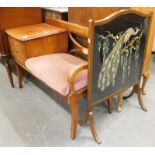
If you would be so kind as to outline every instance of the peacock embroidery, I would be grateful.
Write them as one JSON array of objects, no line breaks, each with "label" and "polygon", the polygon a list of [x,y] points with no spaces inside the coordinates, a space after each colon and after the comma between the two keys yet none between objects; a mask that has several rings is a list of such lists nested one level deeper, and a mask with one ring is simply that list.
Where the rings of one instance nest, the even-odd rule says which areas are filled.
[{"label": "peacock embroidery", "polygon": [[[106,35],[98,35],[99,40],[98,45],[98,52],[100,53],[101,57],[102,64],[98,78],[98,89],[99,87],[100,91],[104,91],[105,89],[111,85],[114,87],[116,80],[117,73],[120,65],[122,69],[122,83],[124,82],[126,78],[130,75],[130,68],[132,59],[133,51],[134,53],[134,59],[136,63],[136,67],[137,65],[139,56],[140,40],[143,34],[143,30],[141,30],[136,27],[137,28],[129,28],[123,32],[124,31],[120,32],[115,36],[108,31],[107,30]],[[112,43],[112,49],[110,52],[109,50]]]}]

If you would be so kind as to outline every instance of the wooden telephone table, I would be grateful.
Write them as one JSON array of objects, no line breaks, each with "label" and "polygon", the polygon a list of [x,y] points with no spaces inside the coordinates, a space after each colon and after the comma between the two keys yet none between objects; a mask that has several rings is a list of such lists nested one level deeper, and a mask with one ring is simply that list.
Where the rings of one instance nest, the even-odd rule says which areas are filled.
[{"label": "wooden telephone table", "polygon": [[57,27],[44,23],[40,23],[42,24],[38,24],[27,26],[5,30],[8,35],[9,45],[10,43],[11,54],[16,64],[17,73],[19,78],[19,86],[21,89],[22,85],[21,68],[22,67],[27,70],[25,66],[25,61],[29,58],[43,55],[48,54],[60,52],[64,52],[68,50],[68,35],[67,30]]}]

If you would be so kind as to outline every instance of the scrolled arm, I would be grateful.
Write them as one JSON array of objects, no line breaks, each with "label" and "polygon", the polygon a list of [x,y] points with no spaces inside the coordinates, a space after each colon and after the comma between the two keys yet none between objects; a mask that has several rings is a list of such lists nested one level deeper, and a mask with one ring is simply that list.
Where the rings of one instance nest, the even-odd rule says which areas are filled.
[{"label": "scrolled arm", "polygon": [[70,38],[73,43],[74,44],[79,48],[77,49],[73,49],[69,52],[74,53],[80,52],[86,55],[88,55],[88,48],[85,47],[80,44],[75,40],[70,32],[69,31],[69,36]]},{"label": "scrolled arm", "polygon": [[83,70],[87,69],[88,67],[88,63],[84,64],[83,64],[76,67],[75,69],[70,72],[68,79],[70,87],[70,91],[71,93],[74,92],[74,87],[75,81],[77,77],[77,76],[79,73],[80,72]]},{"label": "scrolled arm", "polygon": [[88,55],[88,49],[87,48],[83,48],[79,49],[75,48],[77,49],[71,49],[70,52],[72,54],[77,53],[81,53],[85,55]]}]

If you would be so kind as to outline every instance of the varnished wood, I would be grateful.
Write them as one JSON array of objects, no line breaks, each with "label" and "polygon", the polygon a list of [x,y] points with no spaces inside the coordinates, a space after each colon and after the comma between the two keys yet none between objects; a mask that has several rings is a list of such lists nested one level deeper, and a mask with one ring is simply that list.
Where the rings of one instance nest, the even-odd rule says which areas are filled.
[{"label": "varnished wood", "polygon": [[143,72],[143,77],[142,90],[142,95],[146,95],[145,88],[150,75],[150,73],[149,72],[145,72],[144,74]]},{"label": "varnished wood", "polygon": [[28,58],[44,55],[47,54],[58,53],[62,52],[61,53],[65,52],[64,53],[68,52],[68,34],[67,32],[63,32],[63,33],[51,35],[46,37],[36,39],[26,42],[26,46]]},{"label": "varnished wood", "polygon": [[88,49],[86,48],[81,49],[77,48],[74,48],[70,50],[69,53],[78,57],[82,58],[82,59],[87,61],[88,57]]},{"label": "varnished wood", "polygon": [[12,88],[14,88],[13,78],[12,73],[12,71],[9,61],[10,58],[6,52],[5,54],[4,43],[3,34],[0,28],[0,59],[3,63],[6,69],[9,80]]},{"label": "varnished wood", "polygon": [[22,70],[21,66],[16,63],[16,68],[18,79],[19,84],[19,88],[22,88]]},{"label": "varnished wood", "polygon": [[68,101],[71,109],[71,139],[75,139],[76,137],[77,131],[78,117],[78,104],[77,106],[78,102],[77,104],[77,98],[76,94],[74,95],[70,94],[68,97]]},{"label": "varnished wood", "polygon": [[[130,94],[128,95],[123,97],[123,99],[127,99],[130,98],[135,92],[137,95],[138,99],[141,109],[146,112],[148,111],[143,102],[142,97],[142,89],[140,87],[140,82],[139,84],[135,85],[132,90]],[[118,94],[120,95],[120,99],[122,99],[122,97],[124,94],[124,91],[123,94],[122,94]]]},{"label": "varnished wood", "polygon": [[26,26],[16,28],[8,29],[7,28],[6,33],[10,36],[11,36],[16,39],[20,41],[28,41],[34,39],[42,38],[43,37],[47,37],[47,36],[59,34],[63,32],[66,32],[66,29],[61,28],[51,25],[50,25],[46,23],[39,23],[41,24],[37,24]]},{"label": "varnished wood", "polygon": [[25,62],[28,57],[27,51],[26,48],[25,43],[23,43],[20,41],[13,38],[9,36],[8,38],[10,46],[11,51],[11,55],[14,60],[20,64],[24,65]]},{"label": "varnished wood", "polygon": [[126,10],[121,10],[112,14],[107,17],[106,18],[95,21],[94,20],[94,25],[97,26],[101,24],[105,24],[120,16],[120,15],[124,15],[128,13],[133,13],[139,15],[143,17],[150,17],[151,21],[150,22],[148,35],[149,37],[150,31],[150,27],[152,20],[152,12],[143,12],[132,9],[128,9]]},{"label": "varnished wood", "polygon": [[70,36],[72,35],[69,35],[71,40],[71,42],[69,42],[69,47],[70,45],[71,49],[76,47],[75,46],[79,48],[79,44],[76,43],[78,42],[80,43],[80,47],[82,54],[83,52],[83,57],[86,61],[87,59],[88,48],[87,50],[88,45],[87,41],[88,37],[88,27],[82,26],[74,23],[61,21],[62,20],[58,20],[47,18],[46,17],[46,22],[49,24],[53,24],[53,25],[61,27],[66,29],[71,33],[77,34],[76,35],[76,39],[72,39],[74,38]]},{"label": "varnished wood", "polygon": [[89,125],[94,139],[98,144],[101,144],[102,140],[100,138],[97,134],[94,124],[94,120],[93,113],[91,112],[88,113],[89,117]]},{"label": "varnished wood", "polygon": [[[89,109],[88,109],[88,106],[85,115],[84,115],[84,118],[79,123],[81,126],[84,126],[87,122],[89,120],[89,112],[88,112]],[[112,113],[113,110],[113,102],[112,102],[112,97],[110,97],[107,99],[108,111],[109,113]],[[93,123],[93,121],[91,120],[91,123]],[[95,129],[95,127],[93,127]],[[92,119],[92,118],[91,119]]]},{"label": "varnished wood", "polygon": [[[129,13],[133,13],[144,17],[148,17],[151,18],[152,14],[153,13],[145,13],[133,10],[129,9],[131,10],[122,10],[107,17],[103,19],[97,21],[89,20],[88,37],[88,48],[89,52],[88,57],[88,92],[88,114],[91,110],[92,112],[93,107],[94,107],[110,97],[114,96],[115,95],[120,95],[120,101],[122,100],[122,92],[123,92],[128,88],[133,87],[137,88],[136,89],[135,93],[136,92],[138,97],[139,103],[141,107],[145,112],[146,110],[146,108],[145,108],[141,98],[141,90],[139,86],[140,82],[140,80],[136,81],[133,83],[121,89],[114,93],[99,100],[95,102],[93,102],[92,97],[92,67],[93,67],[91,62],[93,62],[93,58],[94,38],[94,28],[95,26],[99,26],[103,24],[105,24],[122,15],[128,14]],[[94,135],[95,135],[96,131],[97,130],[93,131],[95,128],[92,120],[92,126],[90,126],[94,139],[96,139]],[[148,31],[146,41],[148,38],[150,33],[150,29],[151,21],[149,24],[149,29]],[[140,73],[141,75],[142,73],[142,68]],[[93,118],[89,118],[90,121]],[[120,104],[122,102],[118,103]],[[148,43],[147,41],[146,44]],[[120,94],[121,92],[121,96]]]},{"label": "varnished wood", "polygon": [[90,19],[89,22],[89,24],[88,31],[89,29],[88,34],[88,52],[89,50],[88,59],[88,65],[89,63],[88,68],[88,112],[91,111],[93,102],[92,99],[91,93],[92,91],[92,73],[91,69],[93,65],[91,62],[93,62],[93,53],[94,39],[93,40],[94,32],[93,28],[94,26],[94,21]]},{"label": "varnished wood", "polygon": [[128,95],[124,96],[123,95],[123,99],[127,99],[131,97],[134,93],[134,87],[132,90]]},{"label": "varnished wood", "polygon": [[[94,107],[95,106],[103,100],[98,100],[100,101],[98,103],[93,105],[92,99],[90,95],[90,94],[92,90],[91,82],[92,78],[91,74],[92,74],[91,70],[90,70],[92,66],[92,59],[93,55],[91,54],[93,49],[93,45],[94,43],[93,38],[92,40],[94,34],[93,27],[94,25],[99,24],[99,22],[109,22],[111,17],[110,17],[103,20],[96,22],[95,20],[95,22],[91,20],[89,26],[89,32],[88,41],[89,45],[88,54],[88,73],[89,73],[88,80],[88,90],[85,88],[81,90],[76,92],[73,88],[74,82],[78,73],[83,69],[86,69],[87,67],[87,66],[81,66],[75,69],[74,72],[71,73],[69,79],[71,87],[72,88],[69,95],[67,96],[63,96],[59,94],[62,97],[67,101],[70,106],[71,110],[71,137],[73,140],[76,136],[77,129],[78,115],[78,109],[77,102],[79,98],[85,96],[83,95],[87,95],[88,99],[88,109],[87,113],[89,117],[89,121],[91,130],[94,138],[99,144],[100,142],[100,140],[98,138],[94,125],[93,115],[91,112]],[[59,27],[63,28],[67,28],[68,31],[71,31],[70,30],[74,32],[78,27],[74,25],[66,23],[65,24],[60,21],[56,21],[52,20],[50,23],[48,19],[49,24],[53,23],[56,23],[55,26],[62,25]],[[83,36],[87,37],[88,33],[87,29],[86,28],[84,32],[82,28],[78,30],[79,31],[75,34],[80,34]],[[106,100],[117,94],[124,90],[119,90],[119,91],[113,94],[111,94],[111,96],[107,96],[107,97],[103,99]],[[22,63],[19,63],[19,61],[15,60],[17,63],[31,73]],[[28,43],[29,41],[31,42],[32,40],[36,40],[38,39],[33,39],[31,40],[21,41],[22,42]],[[140,81],[136,81],[132,86],[134,86],[140,83],[138,82]],[[35,51],[39,51],[38,53],[40,53],[40,51],[35,46]],[[68,35],[68,33],[67,32],[63,32],[60,34],[65,33]],[[12,39],[16,39],[14,37],[10,36]],[[123,12],[120,12],[120,16],[122,13]],[[56,45],[59,46],[58,42]],[[110,109],[109,112],[111,109],[111,107],[108,108]],[[40,44],[39,46],[41,46],[41,41]],[[108,101],[111,103],[111,100]],[[112,18],[113,19],[115,16],[112,17]],[[127,86],[127,87],[131,87],[131,86]],[[35,77],[38,78],[39,80],[39,77]],[[144,14],[143,14],[144,16],[146,15]],[[141,105],[143,104],[141,103],[140,103]],[[56,36],[58,35],[57,33]],[[28,45],[23,45],[26,46]],[[128,88],[123,88],[126,89]],[[139,98],[140,100],[140,95]]]},{"label": "varnished wood", "polygon": [[88,69],[88,64],[83,64],[78,66],[73,70],[72,71],[69,76],[68,80],[70,85],[70,93],[73,93],[75,91],[74,88],[74,84],[78,74],[83,70]]},{"label": "varnished wood", "polygon": [[42,19],[41,12],[41,8],[37,8],[31,7],[33,8],[27,7],[15,7],[11,8],[7,7],[1,7],[0,10],[0,14],[1,16],[0,21],[1,25],[1,29],[3,33],[4,39],[5,45],[4,43],[5,49],[5,51],[8,52],[10,51],[9,46],[7,39],[7,37],[5,33],[4,34],[5,29],[15,28],[16,27],[28,25],[34,24],[41,23]]},{"label": "varnished wood", "polygon": [[146,112],[148,111],[144,104],[142,100],[142,92],[140,87],[138,86],[140,85],[136,85],[134,88],[136,95],[137,93],[138,100],[142,110]]},{"label": "varnished wood", "polygon": [[[113,13],[118,11],[122,9],[126,9],[123,7],[69,7],[68,10],[68,20],[69,22],[77,24],[88,27],[89,24],[88,23],[89,19],[97,20],[102,19],[108,16]],[[75,36],[76,40],[81,44],[86,47],[88,47],[87,39],[83,38],[84,37]]]},{"label": "varnished wood", "polygon": [[123,7],[69,7],[68,10],[68,21],[74,23],[85,26],[88,26],[88,23],[89,19],[97,20],[102,19],[108,16],[113,13],[118,11],[122,9],[126,9]]},{"label": "varnished wood", "polygon": [[[9,62],[10,56],[9,58],[8,54],[5,53],[4,46],[4,41],[1,29],[0,27],[0,61],[1,59],[6,69],[9,80],[12,88],[14,88],[14,85],[13,80],[11,67]],[[1,28],[1,24],[0,26]]]},{"label": "varnished wood", "polygon": [[107,101],[108,107],[108,112],[111,113],[112,113],[113,107],[112,97],[109,97]]},{"label": "varnished wood", "polygon": [[[62,52],[67,52],[68,50],[68,34],[66,30],[53,26],[43,23],[39,24],[33,25],[6,30],[6,34],[7,33],[9,37],[8,37],[10,45],[11,51],[12,56],[17,63],[20,64],[25,65],[25,61],[29,58],[43,55],[48,54]],[[52,47],[51,45],[52,42]],[[37,36],[38,34],[38,38]]]},{"label": "varnished wood", "polygon": [[118,93],[118,104],[117,111],[120,112],[122,111],[122,106],[123,102],[122,104],[123,100],[124,92],[123,90],[122,92]]},{"label": "varnished wood", "polygon": [[144,60],[143,69],[142,68],[143,77],[142,92],[143,95],[146,94],[145,91],[145,87],[149,78],[150,73],[150,69],[151,55],[152,51],[153,43],[155,36],[155,25],[154,27],[155,23],[155,7],[133,7],[132,9],[140,11],[146,13],[149,11],[153,12],[153,14],[151,20],[149,32],[148,36],[149,35],[146,47],[146,52]]},{"label": "varnished wood", "polygon": [[[25,65],[25,61],[29,58],[42,55],[53,53],[67,52],[68,50],[68,33],[65,29],[46,24],[38,24],[36,25],[23,27],[15,28],[10,30],[6,30],[8,36],[11,49],[11,53],[16,63],[16,66],[19,83],[19,86],[21,89],[22,85],[22,67],[34,76],[26,67]],[[68,103],[70,107],[71,111],[71,138],[75,140],[77,130],[78,118],[78,108],[77,103],[80,98],[84,96],[86,96],[86,88],[84,88],[76,92],[74,89],[73,89],[68,96],[63,96],[57,92],[55,91],[58,95],[64,98]],[[71,73],[70,79],[70,83],[72,89],[73,88],[74,82],[78,73],[82,70],[87,68],[87,64],[86,66],[82,66],[82,68],[76,70],[75,73]],[[25,39],[24,37],[26,34],[27,38]],[[35,78],[39,79],[39,76]],[[45,31],[49,33],[44,33]]]},{"label": "varnished wood", "polygon": [[[88,26],[88,23],[89,19],[98,20],[108,16],[113,13],[123,9],[124,10],[129,9],[140,11],[144,13],[144,14],[148,12],[148,11],[152,11],[153,13],[152,21],[150,25],[150,30],[147,47],[146,48],[146,55],[144,59],[143,71],[143,84],[142,88],[143,94],[145,94],[145,90],[144,90],[148,80],[150,73],[149,69],[151,56],[153,42],[153,38],[155,38],[155,26],[154,28],[155,22],[155,7],[135,7],[131,8],[127,7],[83,7],[69,7],[68,13],[69,15],[69,22],[71,22],[85,26]],[[84,39],[76,37],[80,43],[85,44],[83,45],[87,46]]]},{"label": "varnished wood", "polygon": [[77,34],[79,36],[86,38],[88,38],[88,28],[80,25],[68,22],[67,22],[60,20],[56,19],[46,18],[45,22],[49,24],[54,25],[58,27],[60,27],[66,29],[70,32]]},{"label": "varnished wood", "polygon": [[6,58],[2,58],[2,60],[6,69],[9,79],[10,83],[12,87],[13,88],[14,88],[14,84],[13,79],[11,67],[9,61],[8,63],[8,58],[7,60],[3,60]]},{"label": "varnished wood", "polygon": [[83,54],[87,56],[88,56],[88,48],[87,48],[83,46],[75,40],[71,34],[70,32],[69,35],[69,36],[74,45],[79,49],[80,49],[80,50],[82,53]]},{"label": "varnished wood", "polygon": [[98,136],[96,132],[96,130],[94,124],[93,113],[91,111],[93,107],[92,96],[90,94],[92,90],[92,74],[91,70],[93,63],[92,65],[93,51],[92,53],[93,49],[93,46],[94,42],[93,38],[94,34],[93,25],[94,27],[94,22],[93,20],[89,20],[89,27],[88,31],[89,29],[88,36],[88,45],[89,43],[88,50],[89,51],[88,58],[88,65],[89,63],[88,68],[88,96],[87,94],[88,98],[88,105],[87,103],[88,110],[87,110],[89,121],[91,132],[93,136],[95,141],[99,144],[102,142],[100,138]]}]

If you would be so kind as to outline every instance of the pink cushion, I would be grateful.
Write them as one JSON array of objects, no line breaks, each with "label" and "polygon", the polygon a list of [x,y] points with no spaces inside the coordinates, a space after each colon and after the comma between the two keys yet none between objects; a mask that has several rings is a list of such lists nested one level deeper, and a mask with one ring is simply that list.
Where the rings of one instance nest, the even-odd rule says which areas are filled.
[{"label": "pink cushion", "polygon": [[[25,64],[32,74],[37,77],[44,82],[50,87],[58,92],[64,96],[67,96],[70,92],[70,86],[68,82],[68,78],[71,71],[76,67],[81,64],[87,64],[87,62],[83,60],[69,54],[65,53],[56,53],[58,54],[53,54],[36,57],[26,60]],[[82,71],[78,74],[76,81],[75,79],[74,89],[77,91],[87,86],[88,79],[87,76],[87,69]]]}]

